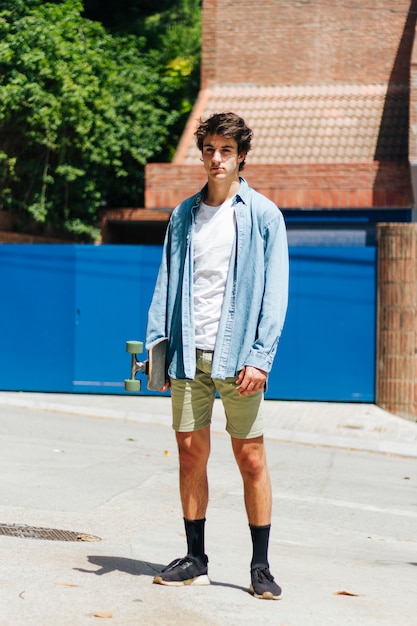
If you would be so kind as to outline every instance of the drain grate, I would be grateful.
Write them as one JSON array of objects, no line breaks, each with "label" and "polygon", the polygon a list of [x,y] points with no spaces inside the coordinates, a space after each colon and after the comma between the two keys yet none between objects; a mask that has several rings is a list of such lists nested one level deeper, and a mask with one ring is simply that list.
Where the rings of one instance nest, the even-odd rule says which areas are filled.
[{"label": "drain grate", "polygon": [[56,529],[34,527],[26,525],[10,524],[0,524],[0,535],[4,535],[21,538],[40,539],[54,541],[94,542],[102,540],[100,538],[89,534],[75,532]]}]

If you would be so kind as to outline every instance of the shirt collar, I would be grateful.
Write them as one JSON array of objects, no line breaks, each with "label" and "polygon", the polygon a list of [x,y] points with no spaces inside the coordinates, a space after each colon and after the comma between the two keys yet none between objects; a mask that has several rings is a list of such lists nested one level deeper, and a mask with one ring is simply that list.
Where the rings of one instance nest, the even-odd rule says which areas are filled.
[{"label": "shirt collar", "polygon": [[[235,196],[235,201],[242,201],[245,205],[248,203],[249,187],[247,181],[243,177],[239,177],[240,183],[239,189]],[[193,202],[192,211],[195,213],[198,209],[202,201],[205,196],[208,185],[207,182],[200,191],[196,194],[194,204]]]}]

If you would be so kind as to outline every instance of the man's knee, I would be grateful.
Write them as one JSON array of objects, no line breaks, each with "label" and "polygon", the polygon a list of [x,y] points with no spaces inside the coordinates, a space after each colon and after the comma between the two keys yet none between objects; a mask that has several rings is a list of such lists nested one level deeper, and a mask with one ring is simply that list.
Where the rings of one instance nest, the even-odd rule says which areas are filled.
[{"label": "man's knee", "polygon": [[186,433],[176,433],[179,457],[179,461],[181,469],[186,470],[193,470],[198,467],[205,467],[207,464],[210,452],[210,441],[208,429],[201,429],[203,430]]},{"label": "man's knee", "polygon": [[267,470],[266,461],[266,456],[262,438],[257,438],[257,440],[233,440],[233,447],[237,463],[242,474],[255,479]]}]

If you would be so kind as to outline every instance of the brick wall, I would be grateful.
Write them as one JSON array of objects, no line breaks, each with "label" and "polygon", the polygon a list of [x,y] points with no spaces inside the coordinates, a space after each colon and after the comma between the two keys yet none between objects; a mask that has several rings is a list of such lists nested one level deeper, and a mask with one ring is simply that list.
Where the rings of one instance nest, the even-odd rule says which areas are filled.
[{"label": "brick wall", "polygon": [[[399,207],[412,206],[412,198],[408,163],[379,164],[371,161],[371,163],[325,164],[279,164],[273,165],[247,164],[243,173],[250,185],[274,201],[282,208],[348,208]],[[195,193],[207,180],[202,164],[188,166],[163,163],[161,164],[147,164],[146,170],[145,206],[149,209],[173,207],[185,198]]]},{"label": "brick wall", "polygon": [[381,407],[413,421],[417,419],[417,333],[416,323],[417,309],[417,224],[379,224],[378,229],[378,339],[376,401]]},{"label": "brick wall", "polygon": [[408,83],[409,62],[414,32],[416,0],[350,0],[344,3],[331,0],[265,0],[261,2],[250,0],[203,0],[203,42],[202,89],[214,84],[252,83],[257,84],[283,84],[341,82],[378,83],[387,82]]}]

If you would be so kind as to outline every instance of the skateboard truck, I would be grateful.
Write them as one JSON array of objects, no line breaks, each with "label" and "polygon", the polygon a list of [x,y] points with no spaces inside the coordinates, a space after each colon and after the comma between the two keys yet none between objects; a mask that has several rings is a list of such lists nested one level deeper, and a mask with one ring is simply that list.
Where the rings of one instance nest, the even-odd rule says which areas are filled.
[{"label": "skateboard truck", "polygon": [[141,381],[136,379],[136,373],[141,372],[148,376],[147,389],[153,391],[158,391],[165,387],[167,379],[166,362],[167,338],[162,337],[150,345],[148,352],[148,359],[144,361],[139,361],[136,356],[142,353],[144,348],[143,342],[139,341],[126,341],[126,352],[131,353],[131,378],[125,379],[124,384],[125,390],[131,392],[137,392],[141,390]]},{"label": "skateboard truck", "polygon": [[131,354],[131,376],[129,379],[125,379],[124,384],[125,390],[129,392],[139,392],[141,389],[141,381],[136,379],[136,374],[141,371],[147,375],[149,362],[148,360],[142,361],[137,361],[137,355],[143,353],[143,342],[137,341],[126,341],[126,352]]}]

